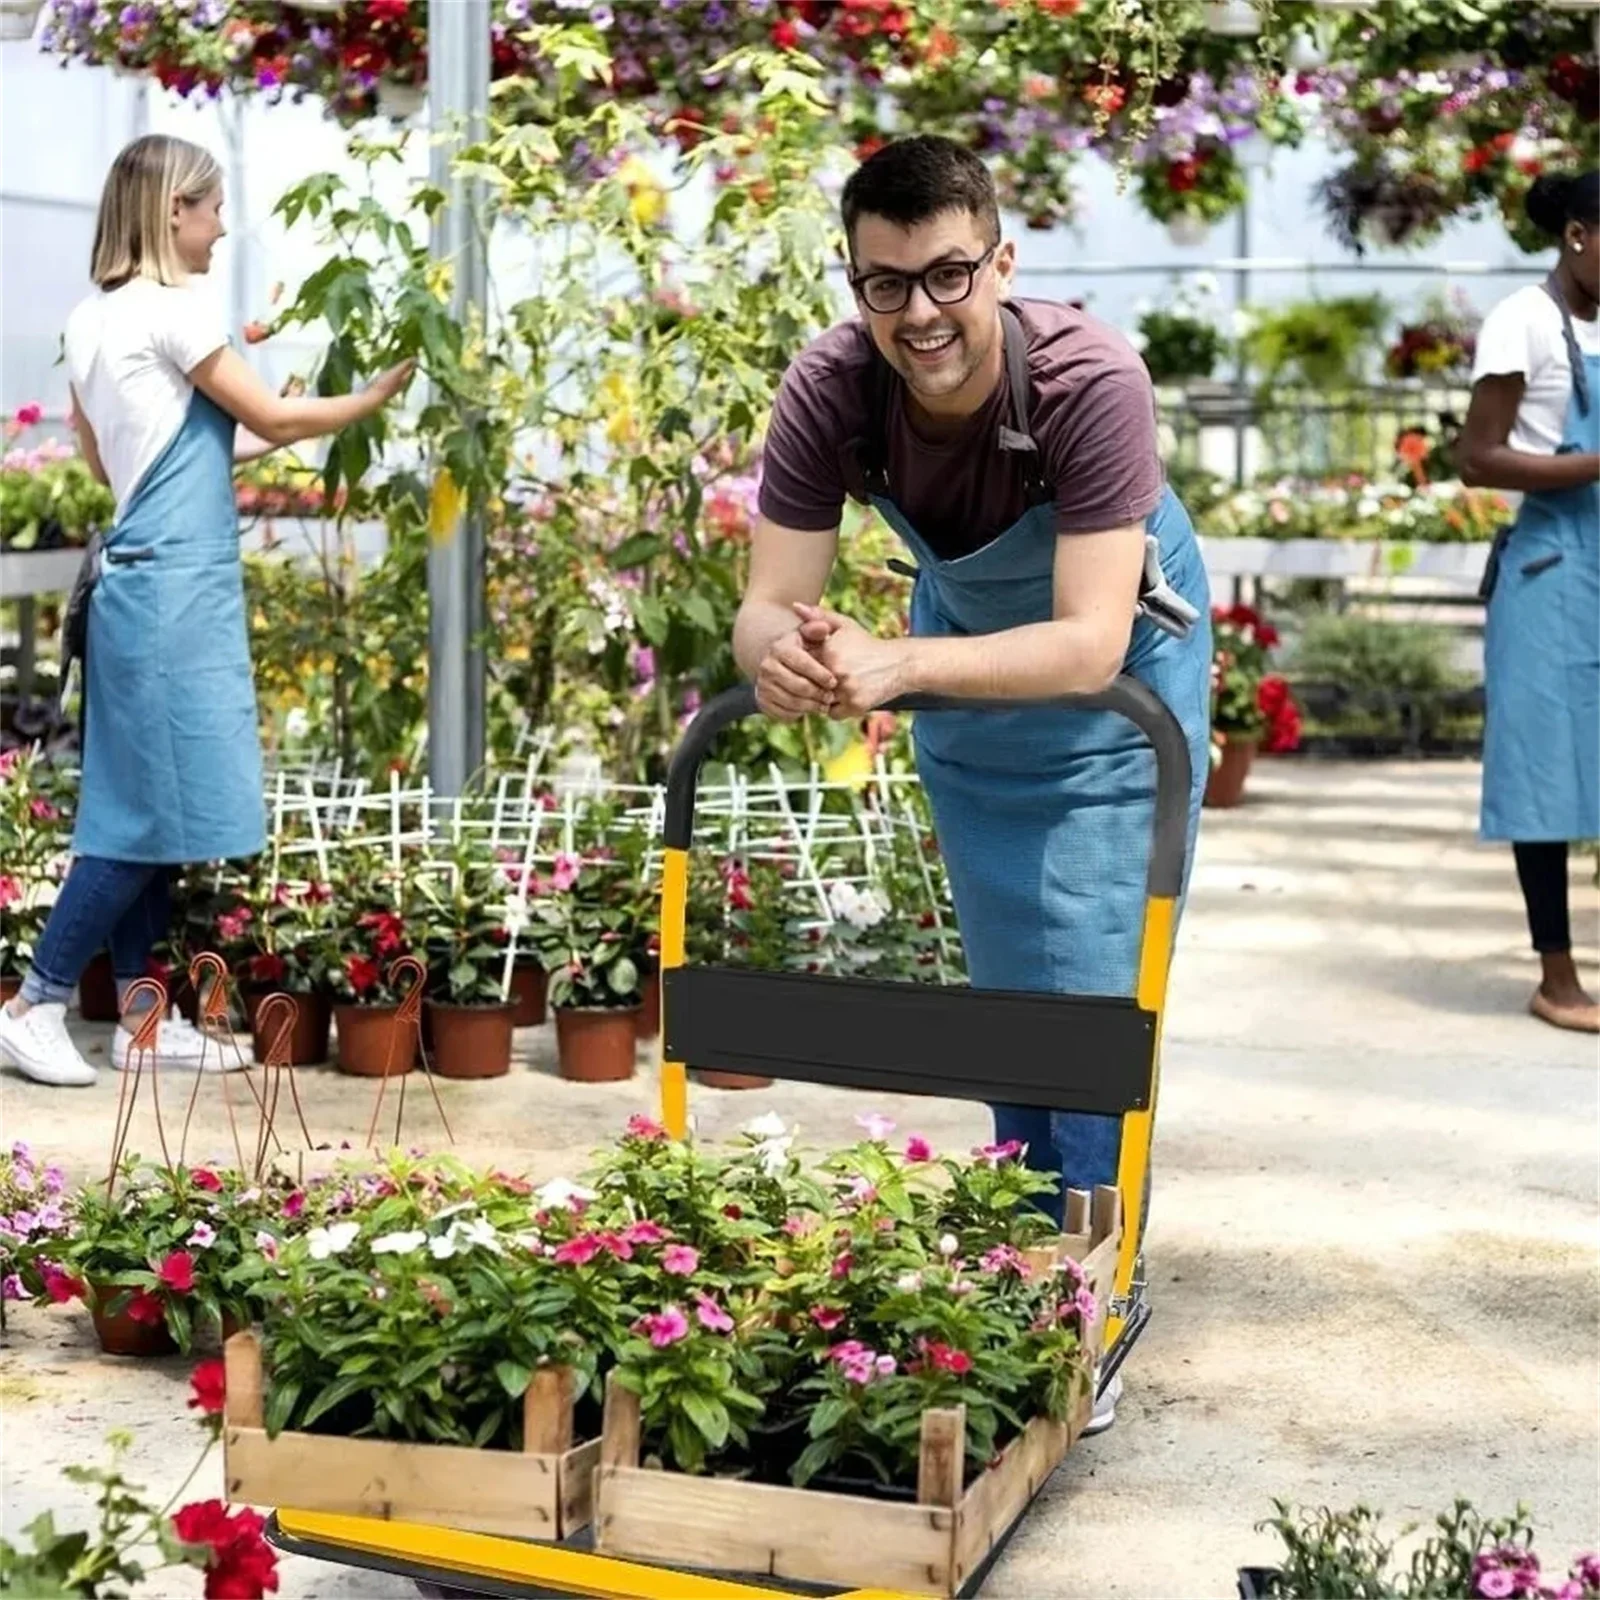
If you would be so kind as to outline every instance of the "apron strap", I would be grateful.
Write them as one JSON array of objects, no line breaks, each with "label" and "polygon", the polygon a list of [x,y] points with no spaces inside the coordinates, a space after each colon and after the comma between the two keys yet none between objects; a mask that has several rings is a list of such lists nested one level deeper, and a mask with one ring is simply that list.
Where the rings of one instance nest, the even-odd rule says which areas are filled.
[{"label": "apron strap", "polygon": [[[997,435],[997,447],[1003,453],[1023,455],[1024,494],[1029,508],[1055,500],[1054,489],[1042,472],[1037,445],[1027,427],[1031,412],[1031,387],[1028,374],[1026,336],[1018,316],[1008,305],[999,305],[1011,415],[1021,423],[1020,430],[1001,422]],[[838,451],[843,483],[851,498],[867,504],[872,496],[888,497],[887,454],[887,427],[896,374],[873,346],[869,372],[870,392],[865,430],[861,436],[846,441]]]},{"label": "apron strap", "polygon": [[1562,319],[1564,340],[1573,376],[1573,387],[1580,414],[1587,416],[1590,405],[1590,398],[1587,368],[1574,331],[1570,311],[1560,290],[1556,276],[1553,271],[1546,279],[1542,286],[1558,308]]}]

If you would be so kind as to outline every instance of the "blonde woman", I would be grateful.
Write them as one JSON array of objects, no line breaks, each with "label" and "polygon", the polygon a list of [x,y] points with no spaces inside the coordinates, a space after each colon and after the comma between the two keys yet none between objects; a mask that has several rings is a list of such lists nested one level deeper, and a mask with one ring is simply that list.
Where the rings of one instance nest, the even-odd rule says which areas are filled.
[{"label": "blonde woman", "polygon": [[[95,291],[69,315],[64,341],[77,437],[89,469],[114,492],[116,508],[88,605],[85,643],[82,776],[71,866],[17,998],[0,1013],[0,1058],[40,1084],[87,1085],[96,1078],[67,1035],[64,1007],[91,957],[109,945],[120,995],[144,973],[151,949],[167,932],[171,868],[189,862],[250,857],[266,843],[261,760],[237,538],[232,463],[363,420],[403,392],[412,364],[396,366],[358,394],[320,398],[275,396],[232,349],[218,311],[192,281],[208,273],[214,247],[224,235],[222,173],[209,152],[183,140],[154,134],[134,141],[115,158],[101,197],[90,270]],[[160,1066],[197,1066],[201,1040],[188,1025],[175,1018],[162,1027]],[[113,1040],[113,1065],[128,1066],[131,1038],[120,1026]]]}]

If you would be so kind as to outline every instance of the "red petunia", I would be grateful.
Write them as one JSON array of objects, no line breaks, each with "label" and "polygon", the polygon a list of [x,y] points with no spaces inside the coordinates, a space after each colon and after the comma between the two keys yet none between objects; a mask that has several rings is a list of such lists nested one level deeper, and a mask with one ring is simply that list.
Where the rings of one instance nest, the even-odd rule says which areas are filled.
[{"label": "red petunia", "polygon": [[201,1362],[191,1374],[191,1394],[186,1408],[200,1410],[204,1416],[219,1415],[224,1411],[226,1383],[225,1362],[219,1358]]},{"label": "red petunia", "polygon": [[349,956],[345,963],[345,974],[351,988],[358,997],[363,996],[377,984],[381,975],[381,969],[377,960],[361,956]]},{"label": "red petunia", "polygon": [[172,1251],[162,1262],[156,1270],[156,1276],[165,1287],[178,1294],[188,1294],[194,1289],[194,1258],[189,1251]]},{"label": "red petunia", "polygon": [[226,1505],[217,1499],[184,1505],[172,1517],[173,1532],[184,1544],[216,1546],[227,1544],[231,1534],[231,1522]]},{"label": "red petunia", "polygon": [[132,1321],[143,1325],[154,1326],[165,1321],[165,1307],[160,1295],[141,1288],[134,1291],[126,1308],[127,1314]]}]

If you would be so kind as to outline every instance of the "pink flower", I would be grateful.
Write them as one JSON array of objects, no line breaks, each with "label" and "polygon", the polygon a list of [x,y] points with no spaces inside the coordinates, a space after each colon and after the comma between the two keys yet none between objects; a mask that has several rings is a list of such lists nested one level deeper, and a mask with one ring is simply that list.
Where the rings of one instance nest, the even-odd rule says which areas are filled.
[{"label": "pink flower", "polygon": [[556,1249],[554,1259],[556,1263],[580,1266],[588,1264],[600,1252],[601,1246],[600,1242],[593,1234],[583,1234],[565,1242]]},{"label": "pink flower", "polygon": [[855,1118],[858,1125],[865,1130],[869,1139],[876,1142],[884,1140],[895,1128],[894,1121],[880,1114],[874,1113]]},{"label": "pink flower", "polygon": [[153,1326],[165,1321],[165,1310],[161,1296],[141,1288],[134,1291],[126,1308],[128,1316],[134,1321],[143,1325]]},{"label": "pink flower", "polygon": [[41,1274],[46,1292],[52,1303],[60,1304],[87,1296],[87,1287],[83,1279],[67,1273],[54,1263],[42,1263]]},{"label": "pink flower", "polygon": [[1503,1600],[1511,1595],[1517,1586],[1516,1581],[1511,1572],[1501,1567],[1490,1567],[1478,1576],[1476,1584],[1476,1594],[1488,1600]]},{"label": "pink flower", "polygon": [[221,1178],[213,1171],[207,1168],[196,1168],[190,1173],[191,1181],[195,1187],[213,1193],[221,1192],[224,1186]]},{"label": "pink flower", "polygon": [[661,1262],[663,1270],[669,1274],[685,1276],[691,1275],[697,1270],[699,1263],[699,1252],[692,1247],[683,1245],[669,1245],[662,1251]]},{"label": "pink flower", "polygon": [[564,852],[557,855],[550,881],[553,889],[559,892],[563,892],[571,888],[577,881],[580,871],[580,862],[576,856]]},{"label": "pink flower", "polygon": [[994,1274],[1006,1271],[1014,1272],[1020,1277],[1027,1277],[1031,1271],[1028,1261],[1010,1244],[1001,1244],[986,1252],[979,1261],[983,1271]]},{"label": "pink flower", "polygon": [[831,1269],[831,1275],[837,1279],[845,1278],[853,1267],[853,1257],[849,1252],[845,1252],[835,1259]]},{"label": "pink flower", "polygon": [[827,1333],[837,1328],[845,1319],[845,1312],[841,1309],[824,1306],[812,1307],[810,1314],[817,1326]]},{"label": "pink flower", "polygon": [[934,1159],[934,1152],[929,1142],[921,1135],[912,1135],[905,1146],[904,1159],[912,1163],[925,1163]]},{"label": "pink flower", "polygon": [[42,420],[43,414],[42,406],[37,401],[20,406],[15,413],[15,423],[20,428],[34,426]]},{"label": "pink flower", "polygon": [[254,1242],[264,1258],[270,1262],[276,1262],[279,1255],[279,1242],[275,1236],[264,1230],[259,1230],[255,1235]]},{"label": "pink flower", "polygon": [[194,1258],[188,1251],[172,1251],[165,1257],[156,1271],[157,1278],[166,1288],[177,1294],[189,1294],[194,1288]]},{"label": "pink flower", "polygon": [[991,1164],[996,1164],[1019,1157],[1027,1147],[1022,1141],[1013,1139],[999,1144],[989,1144],[972,1150],[973,1155]]},{"label": "pink flower", "polygon": [[296,1190],[286,1199],[282,1208],[282,1215],[287,1219],[292,1220],[297,1218],[302,1214],[305,1204],[305,1196],[302,1191]]},{"label": "pink flower", "polygon": [[9,875],[0,875],[0,909],[9,907],[20,902],[23,896],[22,885],[18,879]]},{"label": "pink flower", "polygon": [[663,1140],[667,1137],[665,1129],[655,1121],[641,1114],[635,1114],[629,1118],[626,1129],[627,1136],[649,1141]]},{"label": "pink flower", "polygon": [[732,1332],[735,1323],[729,1314],[711,1298],[699,1293],[696,1297],[696,1316],[702,1327],[711,1332],[720,1333]]},{"label": "pink flower", "polygon": [[214,1228],[202,1221],[197,1223],[186,1242],[190,1247],[205,1248],[215,1243],[216,1235]]},{"label": "pink flower", "polygon": [[626,1239],[612,1231],[599,1231],[592,1235],[597,1245],[607,1251],[619,1260],[631,1260],[633,1253],[632,1246]]},{"label": "pink flower", "polygon": [[667,1239],[668,1235],[658,1224],[649,1220],[642,1220],[629,1225],[622,1233],[620,1237],[626,1244],[643,1246],[661,1243]]},{"label": "pink flower", "polygon": [[794,1238],[800,1237],[809,1231],[810,1224],[806,1218],[795,1215],[789,1215],[782,1225],[782,1232],[789,1237]]},{"label": "pink flower", "polygon": [[877,1375],[883,1377],[892,1376],[898,1367],[895,1359],[887,1354],[878,1355],[875,1365]]},{"label": "pink flower", "polygon": [[851,1180],[850,1189],[850,1200],[857,1205],[870,1204],[878,1198],[878,1192],[875,1186],[863,1176],[858,1175]]},{"label": "pink flower", "polygon": [[829,1359],[839,1366],[847,1381],[860,1385],[870,1383],[877,1370],[878,1357],[874,1351],[857,1340],[850,1340],[833,1347],[829,1352]]},{"label": "pink flower", "polygon": [[667,1306],[660,1313],[646,1314],[634,1326],[635,1331],[645,1333],[654,1347],[665,1348],[685,1338],[689,1331],[689,1324],[682,1310],[675,1306]]},{"label": "pink flower", "polygon": [[35,820],[48,821],[58,820],[60,815],[59,811],[55,806],[45,799],[36,797],[30,803],[30,813]]}]

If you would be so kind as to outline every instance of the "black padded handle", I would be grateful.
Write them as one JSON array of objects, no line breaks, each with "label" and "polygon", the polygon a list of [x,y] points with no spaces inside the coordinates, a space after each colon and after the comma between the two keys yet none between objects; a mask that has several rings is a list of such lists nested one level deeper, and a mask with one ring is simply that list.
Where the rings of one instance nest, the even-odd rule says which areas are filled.
[{"label": "black padded handle", "polygon": [[[1188,742],[1180,723],[1163,701],[1145,683],[1125,674],[1098,694],[1060,696],[1042,700],[974,700],[937,696],[908,696],[889,703],[883,710],[937,713],[950,710],[1008,711],[1046,706],[1078,710],[1116,712],[1134,723],[1148,738],[1157,758],[1157,788],[1148,891],[1154,897],[1175,898],[1181,890],[1187,845],[1189,798],[1192,774]],[[700,768],[715,738],[727,725],[757,712],[754,686],[746,684],[727,690],[705,705],[684,733],[669,763],[663,840],[668,847],[688,850],[692,838],[696,789]]]}]

